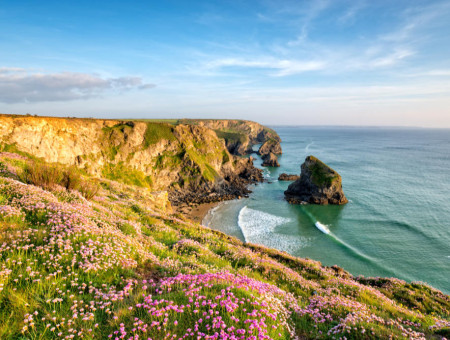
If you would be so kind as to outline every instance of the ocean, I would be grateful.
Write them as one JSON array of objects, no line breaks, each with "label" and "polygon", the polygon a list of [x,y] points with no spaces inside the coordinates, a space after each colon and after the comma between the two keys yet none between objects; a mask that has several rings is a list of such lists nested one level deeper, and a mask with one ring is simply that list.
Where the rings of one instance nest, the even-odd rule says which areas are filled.
[{"label": "ocean", "polygon": [[[202,224],[239,238],[244,241],[259,244],[285,251],[296,256],[309,258],[320,261],[325,265],[338,265],[354,275],[395,277],[409,281],[425,282],[446,293],[450,293],[450,130],[444,129],[305,127],[282,127],[273,127],[281,137],[283,153],[279,158],[280,168],[263,168],[267,182],[251,187],[253,191],[249,198],[221,203],[207,214]],[[344,193],[350,202],[343,206],[289,205],[284,199],[283,192],[291,182],[277,181],[280,173],[300,174],[300,166],[307,155],[314,155],[340,173],[342,177]],[[262,160],[256,155],[255,165],[260,166]]]}]

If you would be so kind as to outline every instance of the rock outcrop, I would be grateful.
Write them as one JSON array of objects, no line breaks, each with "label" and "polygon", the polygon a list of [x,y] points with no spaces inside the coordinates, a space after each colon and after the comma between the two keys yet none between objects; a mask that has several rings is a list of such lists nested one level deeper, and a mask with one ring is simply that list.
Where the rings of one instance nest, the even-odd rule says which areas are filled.
[{"label": "rock outcrop", "polygon": [[262,156],[272,153],[276,155],[278,155],[282,154],[282,150],[281,148],[280,141],[278,140],[270,139],[262,144],[258,151],[258,154]]},{"label": "rock outcrop", "polygon": [[295,181],[299,179],[301,177],[298,175],[296,175],[283,173],[279,175],[278,180],[281,181]]},{"label": "rock outcrop", "polygon": [[[240,120],[225,120],[203,119],[182,119],[177,121],[181,124],[204,126],[215,131],[218,137],[224,140],[229,152],[235,155],[247,155],[253,153],[252,146],[256,144],[264,143],[268,141],[272,141],[279,144],[281,140],[277,133],[274,130],[252,121]],[[279,148],[275,154],[281,154],[281,146]]]},{"label": "rock outcrop", "polygon": [[278,162],[278,160],[275,154],[271,153],[267,154],[266,154],[262,157],[263,161],[262,166],[277,167],[279,167],[280,166]]},{"label": "rock outcrop", "polygon": [[261,171],[253,166],[253,160],[233,156],[227,149],[223,140],[217,137],[215,131],[202,124],[191,124],[110,120],[0,115],[0,151],[16,150],[42,158],[47,161],[69,165],[75,165],[92,175],[112,179],[123,183],[148,187],[153,191],[168,191],[170,200],[175,204],[183,201],[198,202],[229,199],[248,194],[247,185],[262,180]]},{"label": "rock outcrop", "polygon": [[337,172],[315,157],[309,155],[301,166],[301,171],[300,178],[293,183],[289,185],[288,189],[284,192],[287,201],[291,203],[302,204],[307,203],[327,205],[328,204],[334,204],[339,205],[347,203],[348,201],[343,192],[342,187],[342,181],[341,177]]}]

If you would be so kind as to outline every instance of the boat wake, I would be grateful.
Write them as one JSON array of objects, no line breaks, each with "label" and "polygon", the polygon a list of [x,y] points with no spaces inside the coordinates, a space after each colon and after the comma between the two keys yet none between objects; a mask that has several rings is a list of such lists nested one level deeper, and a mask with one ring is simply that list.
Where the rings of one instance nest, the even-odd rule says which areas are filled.
[{"label": "boat wake", "polygon": [[315,226],[322,232],[326,234],[330,234],[330,231],[327,226],[317,221],[316,223],[315,221]]},{"label": "boat wake", "polygon": [[309,150],[310,146],[311,146],[315,143],[312,141],[305,147],[305,150],[306,154]]},{"label": "boat wake", "polygon": [[304,209],[305,213],[307,214],[314,224],[316,228],[322,232],[323,233],[330,236],[330,237],[342,247],[346,248],[346,250],[353,254],[355,256],[361,259],[368,261],[372,263],[376,263],[376,261],[370,257],[364,254],[360,251],[347,243],[330,231],[329,226],[326,225],[317,220],[310,212]]}]

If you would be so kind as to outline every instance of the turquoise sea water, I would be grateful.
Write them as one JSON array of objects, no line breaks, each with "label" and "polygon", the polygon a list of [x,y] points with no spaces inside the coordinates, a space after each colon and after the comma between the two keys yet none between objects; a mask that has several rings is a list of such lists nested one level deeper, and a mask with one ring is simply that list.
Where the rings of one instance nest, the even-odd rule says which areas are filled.
[{"label": "turquoise sea water", "polygon": [[[318,260],[327,265],[337,264],[355,275],[376,276],[393,276],[410,281],[423,281],[445,292],[450,294],[450,130],[424,129],[274,127],[282,139],[283,155],[279,157],[281,168],[265,168],[264,172],[268,181],[252,188],[253,192],[249,198],[223,203],[209,212],[203,222],[208,226],[239,238],[245,241],[260,244],[286,251],[294,255]],[[350,202],[344,206],[298,206],[288,204],[283,198],[283,192],[291,182],[276,181],[280,173],[299,174],[301,162],[310,154],[319,158],[341,174],[345,193]],[[257,159],[254,164],[261,165],[261,160]]]}]

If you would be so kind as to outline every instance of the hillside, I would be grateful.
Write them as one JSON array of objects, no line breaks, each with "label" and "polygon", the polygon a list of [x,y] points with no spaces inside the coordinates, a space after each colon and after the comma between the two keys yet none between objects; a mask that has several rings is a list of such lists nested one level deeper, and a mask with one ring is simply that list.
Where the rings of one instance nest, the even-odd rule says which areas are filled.
[{"label": "hillside", "polygon": [[[136,159],[136,171],[144,171],[135,154],[147,155],[162,142],[166,148],[185,147],[198,140],[187,132],[211,138],[207,143],[218,143],[216,157],[221,157],[224,145],[209,128],[184,124],[163,126],[173,128],[172,134],[151,133],[147,152],[142,150],[143,141],[137,131],[148,130],[147,122],[119,125],[117,121],[75,120],[77,127],[67,120],[57,120],[60,127],[55,134],[54,122],[21,118],[8,133],[4,133],[7,120],[0,120],[3,138],[10,138],[34,125],[34,133],[22,133],[31,150],[19,150],[19,136],[15,144],[1,144],[0,159],[0,339],[282,339],[331,338],[364,339],[440,339],[450,336],[450,297],[422,283],[409,283],[393,278],[373,278],[355,277],[338,267],[325,267],[316,261],[294,257],[286,253],[251,244],[245,244],[234,238],[192,222],[184,216],[173,212],[167,192],[158,190],[157,177],[146,185],[111,176],[103,166]],[[76,155],[84,145],[77,142],[78,137],[96,155],[73,162],[63,151]],[[119,148],[111,161],[106,151],[117,137]],[[105,144],[87,144],[100,136]],[[211,159],[207,163],[223,166],[224,161]],[[45,150],[47,159],[37,157]],[[95,168],[95,162],[105,161]]]}]

